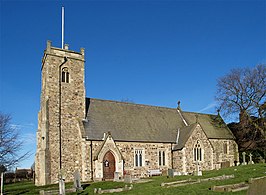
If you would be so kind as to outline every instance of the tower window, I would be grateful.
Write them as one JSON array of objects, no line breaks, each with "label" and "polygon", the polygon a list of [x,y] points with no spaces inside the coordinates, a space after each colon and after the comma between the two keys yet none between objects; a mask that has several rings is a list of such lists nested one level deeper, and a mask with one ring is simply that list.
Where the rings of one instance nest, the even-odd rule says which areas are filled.
[{"label": "tower window", "polygon": [[62,82],[69,83],[69,76],[68,67],[67,69],[66,67],[62,69],[62,75],[61,76]]}]

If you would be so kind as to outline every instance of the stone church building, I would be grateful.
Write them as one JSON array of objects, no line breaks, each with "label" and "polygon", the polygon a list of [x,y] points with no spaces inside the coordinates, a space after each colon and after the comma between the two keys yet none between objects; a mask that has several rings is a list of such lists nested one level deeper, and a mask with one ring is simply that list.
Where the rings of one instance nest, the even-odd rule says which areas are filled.
[{"label": "stone church building", "polygon": [[80,52],[71,51],[66,44],[63,50],[52,46],[49,40],[42,60],[42,82],[40,108],[38,116],[37,149],[35,160],[35,185],[44,185],[58,182],[58,178],[60,173],[64,176],[66,181],[72,181],[74,172],[79,171],[82,181],[112,179],[115,175],[123,178],[124,174],[129,174],[133,177],[146,177],[149,170],[159,170],[164,174],[169,169],[173,169],[181,174],[189,174],[194,172],[198,163],[201,170],[211,170],[234,165],[234,161],[238,161],[238,147],[235,138],[222,119],[219,114],[215,115],[187,112],[181,110],[179,102],[177,108],[169,108],[90,98],[86,98],[84,79],[85,64],[84,49],[80,48]]}]

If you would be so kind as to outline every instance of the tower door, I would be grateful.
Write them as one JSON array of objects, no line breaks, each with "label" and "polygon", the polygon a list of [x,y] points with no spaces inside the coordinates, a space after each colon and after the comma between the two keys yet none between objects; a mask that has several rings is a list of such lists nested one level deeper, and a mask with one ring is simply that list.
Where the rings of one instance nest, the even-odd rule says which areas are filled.
[{"label": "tower door", "polygon": [[103,179],[112,179],[114,178],[115,166],[115,159],[113,154],[109,151],[108,151],[105,155],[103,159]]}]

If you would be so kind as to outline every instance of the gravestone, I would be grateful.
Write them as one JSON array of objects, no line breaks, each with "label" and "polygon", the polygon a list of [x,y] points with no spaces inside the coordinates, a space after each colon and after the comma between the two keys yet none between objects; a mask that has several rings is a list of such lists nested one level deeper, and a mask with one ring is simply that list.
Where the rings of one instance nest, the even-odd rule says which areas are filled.
[{"label": "gravestone", "polygon": [[4,179],[4,171],[3,173],[2,171],[0,180],[1,182],[1,195],[3,195],[3,191]]},{"label": "gravestone", "polygon": [[61,195],[65,195],[65,171],[61,169],[59,175],[59,194]]},{"label": "gravestone", "polygon": [[124,178],[124,182],[127,183],[132,183],[132,179],[131,175],[125,175]]},{"label": "gravestone", "polygon": [[243,159],[242,165],[246,165],[247,164],[246,161],[245,157],[246,153],[244,152],[242,153]]},{"label": "gravestone", "polygon": [[74,175],[73,173],[74,179],[74,188],[77,190],[75,191],[82,190],[80,179],[80,174],[78,170],[75,170]]},{"label": "gravestone", "polygon": [[254,164],[253,160],[252,162],[252,156],[253,156],[250,152],[249,157],[250,158],[248,164]]},{"label": "gravestone", "polygon": [[174,169],[168,169],[168,177],[172,177],[170,178],[174,177]]},{"label": "gravestone", "polygon": [[230,162],[228,161],[224,162],[221,162],[221,168],[226,168],[230,167]]},{"label": "gravestone", "polygon": [[198,176],[202,176],[202,172],[200,168],[199,162],[197,160],[196,164],[196,168],[195,175]]},{"label": "gravestone", "polygon": [[265,163],[265,158],[264,160],[262,156],[259,156],[259,163]]},{"label": "gravestone", "polygon": [[119,172],[114,172],[114,181],[119,181]]}]

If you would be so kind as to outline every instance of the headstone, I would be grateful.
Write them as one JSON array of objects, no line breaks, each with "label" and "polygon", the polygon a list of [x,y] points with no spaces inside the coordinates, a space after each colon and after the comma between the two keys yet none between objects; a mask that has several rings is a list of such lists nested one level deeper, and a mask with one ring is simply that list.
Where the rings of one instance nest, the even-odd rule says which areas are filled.
[{"label": "headstone", "polygon": [[196,168],[195,175],[198,176],[202,176],[202,172],[200,168],[199,162],[197,160],[196,164]]},{"label": "headstone", "polygon": [[168,169],[168,176],[172,178],[173,176],[174,178],[174,169]]},{"label": "headstone", "polygon": [[65,195],[65,181],[64,183],[65,180],[62,176],[62,174],[59,178],[59,194],[61,195]]},{"label": "headstone", "polygon": [[124,182],[127,183],[132,183],[132,179],[131,175],[125,175],[124,178]]},{"label": "headstone", "polygon": [[119,181],[119,172],[114,172],[114,181]]},{"label": "headstone", "polygon": [[102,194],[102,189],[100,187],[98,190],[98,194]]},{"label": "headstone", "polygon": [[221,168],[226,168],[230,167],[230,162],[228,161],[224,162],[221,162]]},{"label": "headstone", "polygon": [[75,170],[74,175],[73,173],[74,179],[74,188],[77,190],[75,191],[82,190],[80,179],[80,174],[78,170]]},{"label": "headstone", "polygon": [[248,164],[254,164],[253,160],[252,162],[252,156],[253,156],[250,152],[249,157],[250,158]]},{"label": "headstone", "polygon": [[1,195],[3,195],[3,191],[4,177],[4,171],[3,173],[2,171],[0,180],[1,182]]},{"label": "headstone", "polygon": [[242,153],[243,159],[242,165],[246,165],[247,164],[246,161],[245,157],[246,153],[244,152]]},{"label": "headstone", "polygon": [[265,158],[264,160],[262,156],[260,156],[259,159],[259,163],[265,163]]},{"label": "headstone", "polygon": [[59,194],[61,195],[65,195],[65,174],[64,170],[60,170],[59,177]]}]

